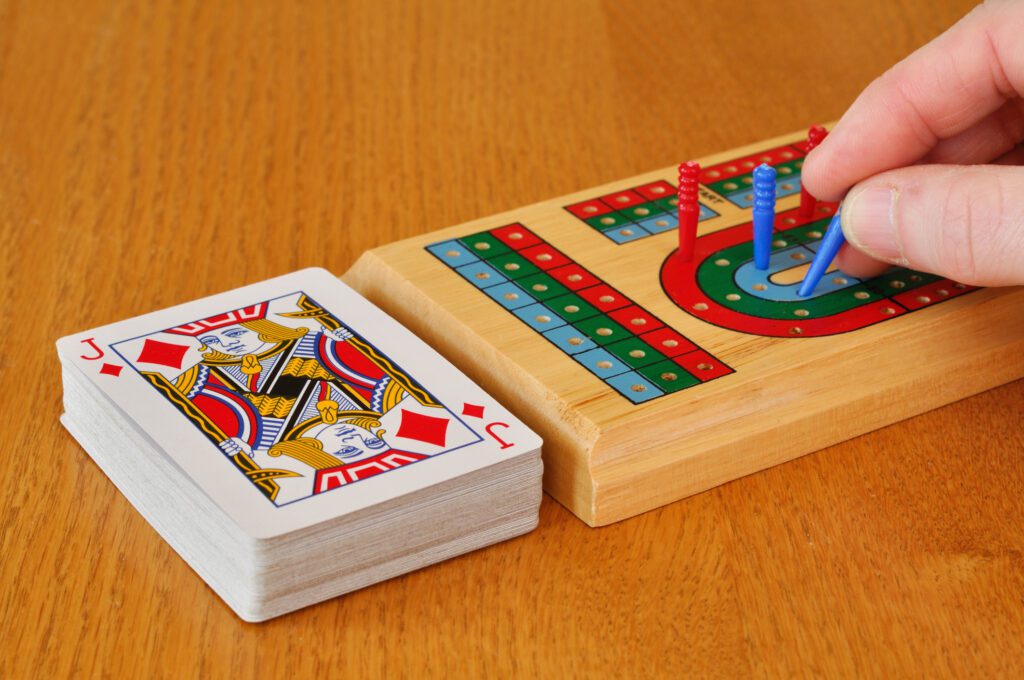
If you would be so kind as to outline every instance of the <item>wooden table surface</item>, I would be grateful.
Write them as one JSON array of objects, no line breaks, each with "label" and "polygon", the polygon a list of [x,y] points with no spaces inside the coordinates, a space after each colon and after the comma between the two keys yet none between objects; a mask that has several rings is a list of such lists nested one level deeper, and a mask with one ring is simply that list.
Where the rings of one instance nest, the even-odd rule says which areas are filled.
[{"label": "wooden table surface", "polygon": [[1018,382],[613,526],[591,530],[548,497],[534,533],[260,625],[242,623],[147,525],[58,424],[62,396],[53,342],[60,336],[312,265],[340,273],[366,248],[836,118],[868,80],[964,14],[969,3],[922,0],[810,3],[654,2],[539,1],[491,2],[152,2],[0,0],[0,224],[4,246],[0,315],[8,349],[0,359],[6,501],[0,507],[0,677],[108,677],[399,676],[919,676],[1024,674],[1024,384]]}]

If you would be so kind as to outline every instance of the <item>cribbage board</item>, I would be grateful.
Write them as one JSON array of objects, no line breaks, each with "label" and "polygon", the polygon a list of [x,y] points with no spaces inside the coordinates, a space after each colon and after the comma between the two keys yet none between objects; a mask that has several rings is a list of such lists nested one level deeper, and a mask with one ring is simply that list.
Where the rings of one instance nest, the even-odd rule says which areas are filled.
[{"label": "cribbage board", "polygon": [[[809,299],[795,294],[836,205],[820,202],[810,218],[799,217],[800,174],[806,149],[802,134],[794,134],[702,159],[699,235],[692,262],[677,257],[676,168],[665,169],[381,247],[365,253],[343,278],[443,353],[544,436],[545,489],[591,526],[611,523],[978,392],[1024,375],[1024,291],[981,289],[925,273],[896,269],[868,281],[830,271]],[[751,237],[752,170],[762,162],[776,167],[778,202],[770,268],[764,272],[753,267]]]}]

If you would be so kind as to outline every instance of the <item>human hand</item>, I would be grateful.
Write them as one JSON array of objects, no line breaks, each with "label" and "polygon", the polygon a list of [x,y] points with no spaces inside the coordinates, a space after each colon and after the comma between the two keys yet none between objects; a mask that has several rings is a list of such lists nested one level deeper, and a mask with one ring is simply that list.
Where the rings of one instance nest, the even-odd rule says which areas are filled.
[{"label": "human hand", "polygon": [[957,281],[978,285],[1024,285],[1024,166],[1024,57],[1024,3],[1017,0],[989,0],[967,15],[953,27],[890,69],[865,89],[829,135],[807,158],[801,175],[809,193],[823,200],[837,200],[846,194],[841,217],[847,242],[836,260],[843,272],[862,278],[875,276],[894,264],[936,273]]}]

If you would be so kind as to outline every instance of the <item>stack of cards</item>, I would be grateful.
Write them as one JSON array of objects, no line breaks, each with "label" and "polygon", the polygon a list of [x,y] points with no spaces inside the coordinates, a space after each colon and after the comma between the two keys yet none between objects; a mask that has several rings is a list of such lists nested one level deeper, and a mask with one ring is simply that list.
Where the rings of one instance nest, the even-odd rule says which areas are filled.
[{"label": "stack of cards", "polygon": [[529,531],[536,526],[541,493],[540,438],[414,335],[324,270],[311,269],[59,340],[65,392],[65,426],[139,512],[243,620],[263,620]]}]

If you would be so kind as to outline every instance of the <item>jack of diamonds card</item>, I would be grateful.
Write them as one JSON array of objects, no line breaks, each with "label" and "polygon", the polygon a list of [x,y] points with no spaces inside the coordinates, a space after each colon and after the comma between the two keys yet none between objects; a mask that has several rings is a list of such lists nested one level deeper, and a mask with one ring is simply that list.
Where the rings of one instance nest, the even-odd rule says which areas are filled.
[{"label": "jack of diamonds card", "polygon": [[[78,365],[93,363],[93,381],[102,386],[101,378],[116,380],[131,370],[157,399],[171,407],[180,423],[201,434],[237,474],[277,507],[354,486],[369,479],[486,442],[488,449],[500,453],[523,439],[540,441],[451,366],[446,367],[474,390],[455,392],[447,403],[377,345],[384,340],[427,374],[444,375],[446,363],[407,331],[331,276],[331,283],[348,291],[333,304],[321,303],[334,295],[310,293],[310,284],[270,296],[212,307],[209,303],[230,293],[200,301],[210,314],[181,318],[164,310],[169,323],[138,334],[113,339],[104,344],[91,335],[78,338]],[[322,284],[322,269],[290,274],[299,286],[309,276]],[[377,343],[353,328],[363,327],[380,336]],[[437,385],[459,386],[448,374]],[[396,328],[407,336],[405,349]]]}]

